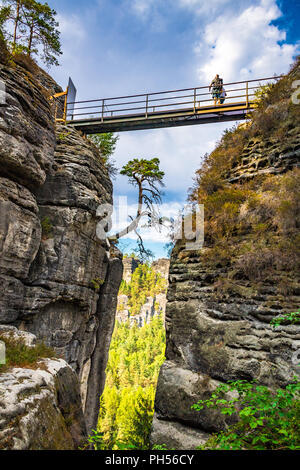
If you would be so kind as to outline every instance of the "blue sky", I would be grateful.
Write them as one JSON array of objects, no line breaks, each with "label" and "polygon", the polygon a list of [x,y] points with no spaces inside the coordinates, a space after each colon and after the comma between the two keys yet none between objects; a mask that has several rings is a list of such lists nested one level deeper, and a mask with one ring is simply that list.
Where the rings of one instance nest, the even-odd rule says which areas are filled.
[{"label": "blue sky", "polygon": [[[287,72],[295,56],[299,51],[299,24],[300,0],[83,0],[48,0],[49,4],[58,11],[64,54],[61,59],[61,66],[50,71],[53,76],[64,88],[70,74],[78,88],[78,99],[91,99],[206,85],[217,72],[227,81],[268,76]],[[187,190],[191,186],[193,176],[205,153],[211,151],[228,125],[222,124],[121,133],[115,156],[119,169],[132,157],[160,158],[162,168],[166,174],[165,202],[182,203],[186,200]],[[126,177],[119,176],[114,184],[114,194],[117,201],[119,195],[127,195],[131,204],[135,201],[135,190],[127,184]],[[162,248],[165,242],[158,233],[151,238],[148,234],[147,246],[160,256],[165,254]]]}]

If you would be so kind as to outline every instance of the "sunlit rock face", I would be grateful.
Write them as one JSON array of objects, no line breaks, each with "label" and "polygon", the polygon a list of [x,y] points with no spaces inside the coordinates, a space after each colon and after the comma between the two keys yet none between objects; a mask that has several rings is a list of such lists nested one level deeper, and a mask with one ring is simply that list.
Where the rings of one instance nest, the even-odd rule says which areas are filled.
[{"label": "sunlit rock face", "polygon": [[123,280],[128,283],[131,281],[132,274],[133,274],[136,269],[140,264],[140,261],[136,259],[131,257],[128,257],[123,259],[123,264],[124,268],[123,273]]},{"label": "sunlit rock face", "polygon": [[[0,417],[1,426],[0,433],[0,450],[74,450],[85,444],[87,435],[80,394],[78,377],[74,370],[62,359],[42,359],[30,367],[15,367],[0,373],[0,394],[1,398]],[[32,334],[18,330],[15,327],[0,325],[0,332],[1,338],[7,337],[12,340],[24,343],[31,348],[35,348],[37,338]]]},{"label": "sunlit rock face", "polygon": [[[222,430],[230,421],[214,410],[204,408],[200,413],[190,408],[200,400],[209,398],[218,385],[233,380],[255,380],[270,387],[284,387],[292,381],[294,376],[299,375],[300,325],[282,325],[274,329],[269,323],[274,317],[298,310],[300,303],[300,279],[285,268],[276,270],[276,281],[270,277],[253,279],[241,276],[237,272],[230,278],[233,267],[216,259],[208,264],[206,256],[213,247],[209,245],[198,251],[187,251],[184,243],[180,241],[175,246],[171,259],[165,324],[167,336],[166,361],[161,369],[156,396],[152,438],[152,444],[167,444],[167,448],[186,449],[194,448],[206,441],[211,433]],[[242,189],[245,182],[259,183],[264,176],[273,174],[275,179],[299,171],[300,161],[300,127],[288,117],[286,134],[284,139],[272,134],[266,139],[258,137],[250,140],[225,176],[226,188],[236,182]],[[244,246],[249,240],[247,232],[235,237],[237,245]],[[230,279],[228,290],[218,291],[217,287],[219,279]],[[297,105],[293,112],[300,112]]]},{"label": "sunlit rock face", "polygon": [[[165,315],[167,301],[165,293],[161,293],[154,296],[149,296],[144,304],[138,313],[134,315],[130,313],[130,307],[128,303],[128,297],[122,294],[118,296],[117,314],[116,319],[121,322],[125,322],[129,321],[131,325],[135,324],[141,327],[146,324],[149,324],[151,320],[154,316],[161,315],[164,319]],[[123,280],[128,283],[131,281],[132,275],[141,262],[133,258],[131,257],[123,259],[124,269]],[[169,275],[170,259],[160,259],[153,262],[151,266],[154,271],[160,274],[167,280]]]},{"label": "sunlit rock face", "polygon": [[[218,431],[224,428],[224,418],[211,410],[201,412],[191,411],[191,406],[201,399],[206,399],[219,384],[232,380],[257,380],[261,383],[272,386],[286,386],[299,371],[296,363],[293,359],[300,348],[300,326],[282,326],[275,330],[270,325],[270,321],[273,316],[285,312],[278,301],[274,301],[274,287],[266,285],[258,292],[246,297],[237,293],[231,297],[217,298],[213,283],[217,280],[221,270],[209,270],[195,254],[179,249],[173,254],[170,271],[170,281],[166,314],[167,343],[166,356],[167,360],[162,367],[159,379],[155,405],[157,418],[154,422],[154,435],[161,436],[160,424],[165,427],[165,421],[183,424],[207,433]],[[299,304],[299,290],[295,291],[290,301],[290,308],[293,312]]]},{"label": "sunlit rock face", "polygon": [[[0,323],[14,326],[32,333],[56,350],[73,368],[80,379],[84,401],[89,393],[89,383],[97,401],[104,380],[95,377],[93,364],[96,356],[99,363],[99,350],[106,359],[114,322],[117,300],[117,294],[122,275],[122,262],[118,253],[109,252],[107,244],[96,237],[97,218],[96,213],[98,205],[112,202],[112,184],[98,150],[86,139],[72,129],[61,125],[54,126],[49,96],[60,89],[49,76],[39,69],[35,74],[17,65],[11,66],[0,65],[0,78],[6,85],[6,105],[0,107],[0,281],[1,285],[0,314]],[[98,405],[93,406],[89,397],[89,409],[94,411],[86,410],[86,418],[95,425]],[[108,329],[103,323],[103,300],[109,290],[111,298],[110,308],[104,307]],[[100,324],[109,338],[103,338],[99,333]],[[102,363],[103,375],[107,363],[103,359]]]}]

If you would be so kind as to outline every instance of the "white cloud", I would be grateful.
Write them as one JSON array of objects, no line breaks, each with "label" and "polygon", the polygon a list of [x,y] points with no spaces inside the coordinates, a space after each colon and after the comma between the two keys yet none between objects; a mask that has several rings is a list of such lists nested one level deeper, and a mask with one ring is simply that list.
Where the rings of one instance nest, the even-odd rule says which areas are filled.
[{"label": "white cloud", "polygon": [[[296,45],[284,44],[286,33],[270,23],[282,15],[275,0],[243,0],[236,2],[221,0],[202,1],[198,0],[179,0],[179,5],[195,13],[194,19],[200,40],[195,44],[195,52],[197,59],[199,84],[207,84],[216,73],[220,73],[226,81],[271,76],[275,73],[286,73],[296,52]],[[201,158],[207,152],[211,152],[224,131],[230,125],[221,124],[185,127],[170,129],[163,129],[122,134],[116,154],[116,159],[121,167],[129,159],[136,157],[151,158],[157,156],[161,161],[161,167],[166,172],[165,182],[170,197],[180,203],[186,197],[187,189],[191,186],[193,176],[200,165]],[[129,187],[125,177],[119,177],[115,186],[117,194],[129,194],[134,195],[133,188]],[[154,3],[141,0],[139,4],[141,15],[148,15]],[[143,233],[144,240],[162,240],[162,235],[152,231]]]},{"label": "white cloud", "polygon": [[87,56],[86,51],[86,42],[88,39],[88,24],[85,20],[85,16],[81,17],[75,14],[70,15],[59,13],[57,15],[57,20],[59,23],[59,29],[61,33],[61,39],[63,55],[59,59],[60,67],[53,67],[51,73],[54,79],[64,88],[67,83],[68,76],[71,76],[76,84],[77,83],[77,79],[82,73],[83,68],[82,65]]},{"label": "white cloud", "polygon": [[[161,0],[125,0],[124,7],[125,5],[125,9],[130,9],[138,19],[145,23],[147,22],[149,32],[157,33],[162,32],[166,30],[167,17],[161,13],[160,9],[161,5]],[[170,0],[165,0],[163,1],[167,2]]]},{"label": "white cloud", "polygon": [[59,23],[59,29],[61,33],[62,38],[69,41],[80,41],[85,38],[87,33],[84,25],[84,21],[79,16],[74,14],[70,15],[64,15],[58,12],[57,16],[57,20]]},{"label": "white cloud", "polygon": [[149,13],[154,2],[152,1],[154,0],[133,0],[132,4],[132,8],[136,14],[141,15],[139,16],[144,16]]},{"label": "white cloud", "polygon": [[211,0],[207,1],[199,0],[179,0],[179,6],[192,10],[195,13],[199,15],[216,13],[216,11],[217,11],[221,12],[225,5],[232,4],[232,0]]},{"label": "white cloud", "polygon": [[237,15],[232,15],[228,12],[219,16],[212,22],[206,25],[200,40],[195,47],[195,51],[199,58],[198,77],[207,84],[217,72],[227,81],[236,80],[243,80],[250,77],[257,78],[287,71],[297,50],[297,46],[278,42],[286,40],[286,33],[270,23],[281,16],[281,12],[274,0],[261,0],[258,5],[249,7]]}]

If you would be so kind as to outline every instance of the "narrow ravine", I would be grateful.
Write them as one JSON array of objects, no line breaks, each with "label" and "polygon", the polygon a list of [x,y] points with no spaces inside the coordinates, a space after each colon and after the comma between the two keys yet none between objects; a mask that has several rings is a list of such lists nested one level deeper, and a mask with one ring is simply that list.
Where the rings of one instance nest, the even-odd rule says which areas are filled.
[{"label": "narrow ravine", "polygon": [[115,327],[110,347],[109,358],[106,370],[106,379],[104,392],[100,401],[100,412],[97,433],[93,435],[98,450],[126,449],[134,449],[145,450],[150,448],[150,438],[154,409],[154,402],[159,372],[165,358],[165,332],[164,323],[169,260],[165,259],[159,260],[151,264],[143,264],[131,257],[123,256],[124,272],[118,298],[118,307]]}]

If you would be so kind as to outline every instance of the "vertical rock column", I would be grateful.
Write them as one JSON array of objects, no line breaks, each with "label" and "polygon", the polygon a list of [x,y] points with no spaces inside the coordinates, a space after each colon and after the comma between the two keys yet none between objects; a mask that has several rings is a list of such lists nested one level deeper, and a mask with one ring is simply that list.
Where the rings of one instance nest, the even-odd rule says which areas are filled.
[{"label": "vertical rock column", "polygon": [[17,66],[11,67],[0,65],[0,78],[6,85],[6,106],[0,106],[0,284],[1,288],[0,309],[0,323],[9,324],[17,321],[23,306],[26,285],[31,265],[39,249],[42,233],[38,207],[34,191],[43,185],[46,179],[46,174],[51,168],[54,156],[55,142],[54,126],[50,108],[42,89],[29,73]]},{"label": "vertical rock column", "polygon": [[[83,400],[94,393],[98,398],[103,388],[103,377],[114,320],[115,310],[113,298],[117,296],[122,270],[122,260],[113,261],[107,250],[106,242],[96,238],[96,228],[99,220],[96,216],[97,206],[112,202],[112,185],[106,168],[96,147],[72,128],[60,126],[55,130],[48,98],[49,92],[41,85],[41,81],[48,87],[52,80],[40,70],[34,77],[30,72],[16,65],[7,67],[0,65],[0,79],[5,82],[7,93],[7,105],[0,108],[0,281],[1,288],[0,322],[32,333],[56,350],[75,370],[81,382]],[[100,405],[89,398],[86,416],[89,422],[94,422]],[[100,371],[97,381],[93,373],[95,367]],[[91,382],[93,393],[87,390]],[[102,366],[95,363],[97,357]],[[92,374],[89,381],[89,369]],[[89,407],[92,413],[89,418]]]}]

